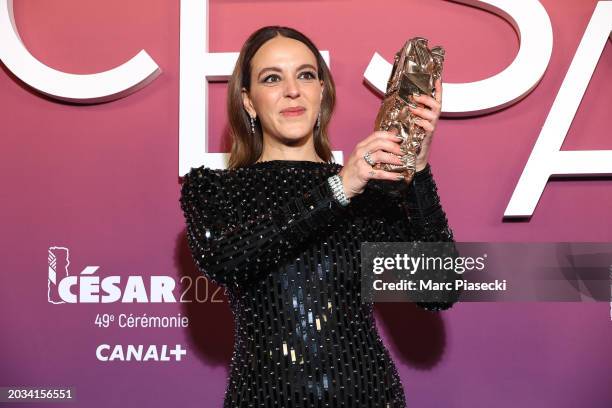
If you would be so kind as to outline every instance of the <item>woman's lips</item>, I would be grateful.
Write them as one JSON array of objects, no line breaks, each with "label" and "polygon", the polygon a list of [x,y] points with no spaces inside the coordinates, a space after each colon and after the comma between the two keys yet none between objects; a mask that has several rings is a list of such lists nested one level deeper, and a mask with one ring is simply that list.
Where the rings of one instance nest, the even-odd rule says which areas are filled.
[{"label": "woman's lips", "polygon": [[306,109],[302,108],[297,107],[299,108],[291,108],[285,109],[280,113],[284,116],[297,116],[301,115],[306,111],[304,110]]}]

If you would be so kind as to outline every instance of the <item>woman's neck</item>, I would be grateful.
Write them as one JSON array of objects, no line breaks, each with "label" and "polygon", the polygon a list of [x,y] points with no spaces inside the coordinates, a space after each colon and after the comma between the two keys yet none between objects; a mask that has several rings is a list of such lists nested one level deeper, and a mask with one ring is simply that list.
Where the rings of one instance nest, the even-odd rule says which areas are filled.
[{"label": "woman's neck", "polygon": [[325,162],[317,154],[314,147],[314,143],[312,137],[311,137],[304,143],[297,144],[293,146],[286,145],[270,138],[268,138],[264,135],[264,144],[262,153],[257,162],[277,160],[295,160],[319,162]]},{"label": "woman's neck", "polygon": [[262,153],[257,162],[278,160],[282,160],[305,161],[320,162],[324,162],[317,154],[313,152],[314,153],[306,155],[296,154],[280,154],[283,152],[279,152],[275,154]]}]

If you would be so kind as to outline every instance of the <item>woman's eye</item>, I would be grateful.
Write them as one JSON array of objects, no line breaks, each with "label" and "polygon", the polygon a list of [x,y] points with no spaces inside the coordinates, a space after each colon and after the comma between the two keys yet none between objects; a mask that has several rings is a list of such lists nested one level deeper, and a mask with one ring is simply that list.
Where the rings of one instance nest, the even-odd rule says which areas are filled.
[{"label": "woman's eye", "polygon": [[310,71],[305,71],[300,74],[300,76],[305,77],[307,79],[316,79],[316,74]]},{"label": "woman's eye", "polygon": [[269,82],[267,83],[275,82],[279,79],[280,79],[278,75],[269,75],[263,79],[263,82]]}]

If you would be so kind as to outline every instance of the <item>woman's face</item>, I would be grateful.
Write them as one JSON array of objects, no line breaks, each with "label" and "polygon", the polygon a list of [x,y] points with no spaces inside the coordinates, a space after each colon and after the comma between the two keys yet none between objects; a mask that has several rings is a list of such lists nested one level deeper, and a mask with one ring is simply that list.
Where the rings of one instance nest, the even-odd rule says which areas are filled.
[{"label": "woman's face", "polygon": [[251,85],[248,93],[243,90],[243,104],[250,115],[258,117],[262,125],[263,132],[270,137],[289,141],[311,136],[320,110],[323,88],[323,82],[319,80],[317,73],[317,62],[315,56],[306,45],[299,41],[281,36],[277,36],[262,45],[251,60]]}]

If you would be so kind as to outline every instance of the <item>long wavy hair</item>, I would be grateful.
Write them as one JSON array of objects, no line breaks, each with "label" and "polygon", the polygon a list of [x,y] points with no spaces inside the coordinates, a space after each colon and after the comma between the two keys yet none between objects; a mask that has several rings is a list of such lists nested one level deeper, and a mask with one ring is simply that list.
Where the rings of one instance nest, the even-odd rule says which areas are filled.
[{"label": "long wavy hair", "polygon": [[251,80],[251,59],[263,44],[279,35],[299,41],[306,45],[313,53],[317,62],[319,79],[324,81],[321,108],[320,126],[315,125],[313,134],[315,150],[319,157],[329,163],[333,158],[327,132],[335,104],[335,85],[329,69],[317,48],[311,40],[301,33],[292,28],[281,26],[265,26],[252,33],[243,45],[228,84],[227,107],[230,135],[232,139],[232,145],[228,164],[228,168],[234,168],[247,166],[256,162],[263,152],[263,135],[260,121],[256,119],[255,134],[251,134],[250,117],[243,104],[242,97],[242,88],[250,90]]}]

